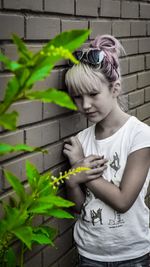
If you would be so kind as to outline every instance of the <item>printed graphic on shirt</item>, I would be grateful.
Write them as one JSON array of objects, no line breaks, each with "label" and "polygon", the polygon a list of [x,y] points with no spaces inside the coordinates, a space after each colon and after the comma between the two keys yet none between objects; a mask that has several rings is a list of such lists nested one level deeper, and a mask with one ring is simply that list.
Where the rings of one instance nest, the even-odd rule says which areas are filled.
[{"label": "printed graphic on shirt", "polygon": [[115,154],[113,156],[113,160],[110,164],[110,167],[115,170],[115,174],[114,177],[116,177],[117,171],[121,168],[120,163],[119,157],[117,152],[115,152]]},{"label": "printed graphic on shirt", "polygon": [[121,217],[122,215],[118,212],[114,210],[114,215],[113,219],[110,219],[108,225],[110,225],[109,228],[114,228],[123,226],[124,222],[124,221]]},{"label": "printed graphic on shirt", "polygon": [[102,210],[100,207],[97,211],[93,210],[90,210],[91,220],[92,218],[92,224],[95,225],[95,223],[100,222],[101,226],[103,224],[102,219]]},{"label": "printed graphic on shirt", "polygon": [[81,219],[86,222],[91,222],[85,218],[87,218],[86,210],[86,207],[90,202],[92,199],[93,198],[91,193],[89,189],[86,189],[86,200],[83,205],[81,211]]}]

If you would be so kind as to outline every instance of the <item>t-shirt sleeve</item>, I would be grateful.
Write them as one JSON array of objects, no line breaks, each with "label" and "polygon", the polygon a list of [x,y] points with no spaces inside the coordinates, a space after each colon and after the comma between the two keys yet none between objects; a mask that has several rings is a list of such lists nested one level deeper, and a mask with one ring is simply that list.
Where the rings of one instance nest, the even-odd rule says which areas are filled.
[{"label": "t-shirt sleeve", "polygon": [[150,127],[147,125],[141,122],[141,123],[137,125],[135,132],[133,136],[130,148],[130,153],[131,153],[142,148],[150,147]]}]

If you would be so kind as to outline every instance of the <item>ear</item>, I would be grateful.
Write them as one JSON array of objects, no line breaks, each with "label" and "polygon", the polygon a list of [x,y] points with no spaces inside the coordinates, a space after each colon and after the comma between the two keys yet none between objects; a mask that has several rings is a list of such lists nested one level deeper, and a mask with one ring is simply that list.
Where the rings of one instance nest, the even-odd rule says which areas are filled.
[{"label": "ear", "polygon": [[121,90],[121,84],[119,80],[115,81],[113,85],[112,90],[113,97],[117,98],[120,94]]}]

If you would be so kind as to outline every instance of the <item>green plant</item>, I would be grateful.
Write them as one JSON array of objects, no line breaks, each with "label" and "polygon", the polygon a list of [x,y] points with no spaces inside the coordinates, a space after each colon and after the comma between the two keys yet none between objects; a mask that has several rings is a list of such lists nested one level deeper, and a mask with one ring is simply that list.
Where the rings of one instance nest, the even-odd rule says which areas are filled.
[{"label": "green plant", "polygon": [[[16,196],[10,198],[9,204],[4,203],[6,202],[1,201],[2,206],[5,214],[3,219],[1,219],[0,224],[0,266],[4,267],[7,266],[15,267],[18,266],[23,267],[23,255],[27,248],[30,250],[33,244],[43,244],[54,245],[53,240],[57,233],[56,229],[44,225],[38,226],[34,226],[33,221],[35,217],[40,215],[47,216],[52,216],[58,218],[72,218],[74,217],[62,208],[67,208],[72,206],[75,204],[57,195],[58,189],[59,184],[64,182],[65,179],[69,179],[69,175],[74,175],[79,172],[86,170],[84,167],[71,170],[63,175],[61,173],[58,178],[51,175],[50,171],[41,175],[40,175],[38,171],[34,165],[27,161],[26,164],[26,172],[27,178],[29,185],[28,192],[21,183],[18,178],[9,171],[5,171],[5,176],[8,181],[14,190]],[[21,242],[21,251],[19,260],[16,258],[15,253],[12,247],[12,243],[15,239],[19,239]]]},{"label": "green plant", "polygon": [[[72,215],[62,208],[72,207],[73,203],[58,196],[58,190],[59,184],[64,182],[64,180],[69,178],[69,175],[74,175],[78,172],[84,171],[88,168],[78,168],[65,173],[63,176],[60,172],[59,178],[52,176],[50,172],[39,175],[37,168],[27,160],[26,165],[26,173],[28,184],[27,190],[23,185],[18,177],[6,170],[4,170],[5,177],[10,184],[14,191],[15,195],[14,197],[11,196],[8,203],[1,198],[0,203],[4,214],[0,221],[0,266],[5,267],[14,267],[18,266],[22,267],[24,262],[24,253],[27,249],[31,249],[33,244],[46,244],[53,245],[53,240],[56,234],[56,230],[50,227],[42,225],[36,228],[33,223],[35,216],[44,215],[59,218],[72,218]],[[44,102],[52,102],[61,106],[76,110],[76,107],[66,92],[51,88],[37,92],[32,90],[34,84],[38,81],[45,79],[50,73],[57,61],[63,58],[72,60],[74,63],[78,63],[71,53],[82,44],[88,36],[89,30],[72,30],[74,31],[65,32],[57,36],[49,42],[38,52],[34,54],[28,49],[23,41],[16,35],[13,36],[13,42],[17,45],[19,57],[17,61],[12,61],[0,52],[0,59],[8,70],[13,73],[13,77],[7,84],[4,100],[0,104],[0,125],[7,130],[15,130],[18,116],[16,111],[9,112],[10,106],[15,102],[22,99],[36,100]],[[21,143],[17,145],[2,143],[0,146],[0,155],[4,155],[8,153],[19,151],[31,152],[40,150],[44,153],[46,151],[39,148],[31,147]],[[18,239],[21,243],[21,256],[16,258],[13,248],[13,242]]]}]

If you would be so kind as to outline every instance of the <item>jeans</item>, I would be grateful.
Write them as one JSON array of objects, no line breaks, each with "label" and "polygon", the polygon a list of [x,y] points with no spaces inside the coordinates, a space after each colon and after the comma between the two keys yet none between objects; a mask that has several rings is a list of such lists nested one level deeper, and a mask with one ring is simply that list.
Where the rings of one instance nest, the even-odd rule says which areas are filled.
[{"label": "jeans", "polygon": [[89,259],[84,257],[80,255],[79,258],[79,267],[150,267],[150,255],[149,253],[145,255],[137,258],[135,259],[123,261],[113,262],[102,262]]}]

